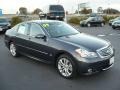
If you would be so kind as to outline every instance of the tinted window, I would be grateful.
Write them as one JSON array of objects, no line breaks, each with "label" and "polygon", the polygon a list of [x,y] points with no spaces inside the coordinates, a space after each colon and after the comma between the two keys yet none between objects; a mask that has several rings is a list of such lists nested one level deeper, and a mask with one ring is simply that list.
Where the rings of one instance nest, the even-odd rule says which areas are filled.
[{"label": "tinted window", "polygon": [[28,25],[29,24],[21,24],[18,29],[18,33],[22,34],[27,35]]},{"label": "tinted window", "polygon": [[69,25],[65,23],[58,22],[54,22],[52,23],[42,24],[42,25],[52,37],[57,37],[71,35],[78,34],[79,32],[75,29]]},{"label": "tinted window", "polygon": [[9,22],[5,19],[0,19],[0,23]]},{"label": "tinted window", "polygon": [[55,11],[64,11],[64,8],[60,5],[51,5],[50,8],[50,10]]},{"label": "tinted window", "polygon": [[39,34],[44,34],[44,32],[43,32],[41,27],[39,26],[41,25],[35,24],[31,24],[30,32],[30,36],[34,36],[33,37]]}]

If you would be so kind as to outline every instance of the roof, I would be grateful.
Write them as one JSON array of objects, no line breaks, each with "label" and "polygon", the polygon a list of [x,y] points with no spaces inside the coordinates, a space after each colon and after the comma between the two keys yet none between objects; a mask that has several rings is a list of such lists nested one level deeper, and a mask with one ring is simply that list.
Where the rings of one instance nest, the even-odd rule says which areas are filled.
[{"label": "roof", "polygon": [[62,21],[54,20],[33,20],[31,21],[27,21],[29,22],[42,23],[52,23],[56,22],[60,22]]}]

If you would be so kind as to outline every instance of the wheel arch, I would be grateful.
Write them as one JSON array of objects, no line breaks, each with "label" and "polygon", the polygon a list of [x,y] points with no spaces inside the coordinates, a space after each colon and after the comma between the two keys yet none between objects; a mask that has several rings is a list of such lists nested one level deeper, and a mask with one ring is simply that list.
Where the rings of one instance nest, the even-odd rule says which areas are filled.
[{"label": "wheel arch", "polygon": [[54,63],[55,67],[56,66],[56,62],[58,58],[59,57],[64,54],[68,55],[72,58],[73,58],[72,54],[68,52],[62,50],[58,52],[55,54]]}]

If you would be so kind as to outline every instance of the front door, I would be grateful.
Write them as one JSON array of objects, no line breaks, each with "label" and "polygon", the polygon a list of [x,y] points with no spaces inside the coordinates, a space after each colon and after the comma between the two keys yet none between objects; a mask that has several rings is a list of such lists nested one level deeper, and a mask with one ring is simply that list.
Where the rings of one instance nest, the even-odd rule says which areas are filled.
[{"label": "front door", "polygon": [[42,29],[39,24],[33,23],[31,23],[30,32],[30,33],[29,37],[30,35],[29,40],[30,38],[29,42],[31,43],[29,46],[31,49],[32,50],[31,55],[38,58],[45,60],[47,60],[48,57],[49,59],[48,47],[49,49],[48,45],[48,41],[47,40],[45,41],[44,39],[40,38],[36,38],[36,36],[42,34],[40,35],[45,35],[44,31]]}]

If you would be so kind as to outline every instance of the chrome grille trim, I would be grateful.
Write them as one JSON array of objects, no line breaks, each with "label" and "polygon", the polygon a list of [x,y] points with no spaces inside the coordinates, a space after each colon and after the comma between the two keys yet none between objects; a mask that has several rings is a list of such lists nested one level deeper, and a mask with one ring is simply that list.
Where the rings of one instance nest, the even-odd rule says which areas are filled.
[{"label": "chrome grille trim", "polygon": [[[113,47],[111,45],[107,45],[109,46],[106,46],[97,50],[98,55],[102,58],[106,58],[111,56],[112,55],[114,51],[113,52]],[[102,52],[103,54],[104,55],[101,54]]]}]

